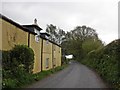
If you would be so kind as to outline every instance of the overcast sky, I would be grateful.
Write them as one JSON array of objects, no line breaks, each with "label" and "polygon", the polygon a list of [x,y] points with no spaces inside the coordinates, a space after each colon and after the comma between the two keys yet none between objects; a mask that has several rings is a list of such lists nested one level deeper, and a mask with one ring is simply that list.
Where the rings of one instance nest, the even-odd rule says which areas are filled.
[{"label": "overcast sky", "polygon": [[47,0],[35,1],[35,0],[30,2],[21,0],[21,2],[16,2],[13,0],[9,0],[13,2],[8,2],[7,0],[3,0],[2,3],[2,11],[1,13],[11,19],[20,24],[33,24],[33,20],[37,17],[38,25],[45,30],[47,24],[52,24],[57,26],[66,31],[68,31],[73,30],[76,26],[80,26],[85,25],[95,29],[99,36],[101,40],[105,42],[107,44],[114,40],[118,38],[118,0],[79,0],[81,1],[75,0],[67,0],[66,2],[62,0],[56,0],[58,1],[51,0],[51,2]]}]

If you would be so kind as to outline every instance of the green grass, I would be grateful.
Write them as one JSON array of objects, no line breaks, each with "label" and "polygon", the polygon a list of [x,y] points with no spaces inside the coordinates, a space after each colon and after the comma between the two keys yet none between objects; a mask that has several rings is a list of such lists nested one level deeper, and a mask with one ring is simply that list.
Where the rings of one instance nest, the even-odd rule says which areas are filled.
[{"label": "green grass", "polygon": [[49,71],[44,71],[34,74],[24,73],[23,72],[21,76],[18,77],[20,78],[14,78],[14,75],[12,79],[12,77],[4,78],[3,79],[3,84],[2,82],[3,88],[20,88],[25,87],[40,80],[52,74],[56,73],[61,70],[62,70],[69,65],[63,65],[58,67],[57,67],[53,69],[47,70]]}]

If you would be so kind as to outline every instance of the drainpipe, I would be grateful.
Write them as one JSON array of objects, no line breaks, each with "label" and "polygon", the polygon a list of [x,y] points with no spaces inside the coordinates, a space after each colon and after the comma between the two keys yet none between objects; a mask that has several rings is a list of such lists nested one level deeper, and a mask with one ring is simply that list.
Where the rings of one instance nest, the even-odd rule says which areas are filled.
[{"label": "drainpipe", "polygon": [[42,62],[43,64],[42,59],[43,61],[43,39],[41,38],[42,39],[41,44],[41,72],[43,70],[42,66],[43,66]]},{"label": "drainpipe", "polygon": [[52,68],[54,68],[53,63],[53,57],[54,59],[53,52],[54,54],[53,46],[53,42],[52,44]]},{"label": "drainpipe", "polygon": [[28,31],[28,47],[30,47],[30,33]]}]

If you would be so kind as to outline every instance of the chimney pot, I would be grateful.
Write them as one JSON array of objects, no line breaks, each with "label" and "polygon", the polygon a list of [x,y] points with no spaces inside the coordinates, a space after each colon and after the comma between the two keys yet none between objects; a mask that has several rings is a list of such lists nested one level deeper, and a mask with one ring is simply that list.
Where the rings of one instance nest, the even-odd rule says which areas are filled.
[{"label": "chimney pot", "polygon": [[34,24],[37,25],[37,19],[35,17],[34,22]]}]

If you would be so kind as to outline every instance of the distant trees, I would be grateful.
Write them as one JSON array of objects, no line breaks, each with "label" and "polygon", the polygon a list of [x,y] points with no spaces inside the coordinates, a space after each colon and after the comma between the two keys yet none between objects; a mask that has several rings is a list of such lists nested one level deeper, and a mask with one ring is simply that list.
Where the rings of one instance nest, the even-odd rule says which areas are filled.
[{"label": "distant trees", "polygon": [[62,49],[62,53],[63,55],[61,56],[65,57],[65,55],[72,54],[74,56],[75,60],[79,60],[83,59],[86,55],[87,54],[92,51],[97,49],[103,46],[103,45],[102,41],[98,38],[98,33],[97,35],[96,30],[90,27],[84,26],[86,25],[81,26],[77,26],[72,30],[68,32],[66,32],[63,30],[51,24],[49,25],[47,25],[46,32],[47,32],[51,35],[50,39],[55,42],[61,45]]},{"label": "distant trees", "polygon": [[98,36],[95,30],[89,27],[84,26],[80,27],[82,26],[78,26],[73,30],[72,30],[69,32],[67,32],[67,38],[75,40],[79,40],[78,39],[82,41],[84,41],[89,38],[98,38]]},{"label": "distant trees", "polygon": [[83,26],[78,26],[74,29],[69,32],[66,33],[65,38],[66,39],[65,42],[62,43],[62,47],[66,54],[73,54],[74,58],[77,60],[83,59],[86,55],[87,54],[91,51],[99,48],[103,46],[102,42],[98,37],[98,35],[94,29],[86,26],[85,25]]}]

